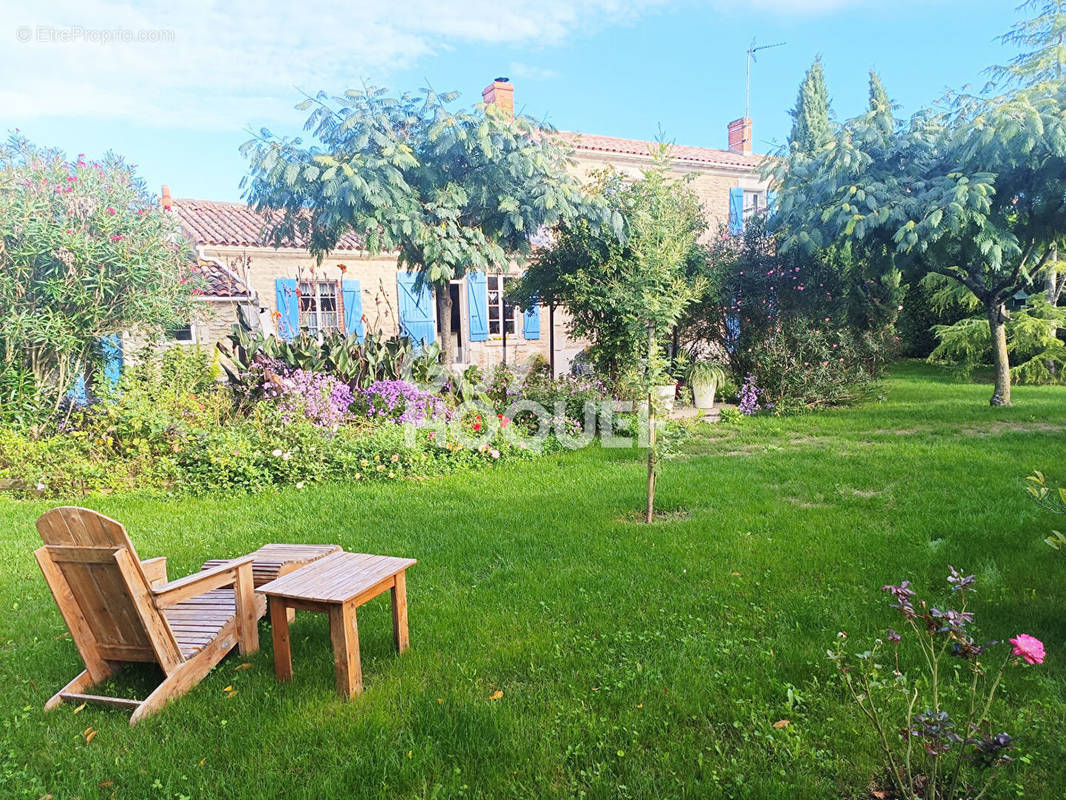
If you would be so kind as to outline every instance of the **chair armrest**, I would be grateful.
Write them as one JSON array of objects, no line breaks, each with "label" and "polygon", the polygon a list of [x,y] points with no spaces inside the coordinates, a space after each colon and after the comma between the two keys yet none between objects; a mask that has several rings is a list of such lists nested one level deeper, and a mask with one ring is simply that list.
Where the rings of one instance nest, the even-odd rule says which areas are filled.
[{"label": "chair armrest", "polygon": [[235,586],[241,578],[244,572],[250,585],[252,580],[251,565],[254,559],[252,556],[245,556],[206,570],[151,588],[158,607],[164,608],[176,605],[187,599],[221,587]]},{"label": "chair armrest", "polygon": [[157,557],[141,561],[141,568],[146,578],[151,586],[156,586],[167,583],[166,557]]}]

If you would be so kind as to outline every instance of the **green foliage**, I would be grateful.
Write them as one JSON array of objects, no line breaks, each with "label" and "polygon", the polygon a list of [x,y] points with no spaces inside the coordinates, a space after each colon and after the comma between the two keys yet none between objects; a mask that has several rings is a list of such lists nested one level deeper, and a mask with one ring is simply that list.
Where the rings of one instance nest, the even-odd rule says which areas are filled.
[{"label": "green foliage", "polygon": [[1000,94],[952,95],[941,106],[920,112],[903,124],[892,122],[879,100],[869,112],[838,125],[829,144],[813,155],[795,155],[773,168],[780,186],[779,223],[784,232],[783,248],[816,248],[847,243],[860,258],[886,258],[919,277],[933,271],[959,282],[981,302],[998,345],[992,349],[998,373],[992,404],[1010,404],[1008,351],[1002,343],[1008,298],[1039,280],[1066,234],[1066,89],[1059,67],[1047,60],[1060,50],[1061,3],[1026,4],[1042,15],[1022,25],[1006,38],[1009,42],[1046,46],[1039,59],[1023,55],[1002,78],[1011,88]]},{"label": "green foliage", "polygon": [[659,341],[673,328],[688,305],[702,292],[702,279],[691,279],[692,265],[703,257],[697,239],[706,227],[700,200],[687,184],[668,177],[666,147],[661,144],[655,167],[645,171],[640,179],[629,183],[611,169],[597,174],[592,191],[609,210],[611,218],[625,219],[628,235],[624,241],[592,219],[576,219],[560,225],[551,245],[537,252],[530,267],[513,289],[513,296],[520,305],[535,297],[565,306],[571,316],[572,334],[592,341],[588,354],[598,373],[616,380],[627,370],[636,370],[645,384],[659,380],[667,367]]},{"label": "green foliage", "polygon": [[25,389],[56,409],[83,370],[87,374],[90,391],[97,389],[94,377],[103,360],[100,338],[133,330],[150,338],[190,319],[199,285],[190,272],[191,254],[175,242],[174,218],[160,210],[138,176],[121,158],[109,153],[101,162],[69,161],[58,151],[39,148],[17,134],[0,148],[0,361],[5,368],[33,374],[34,386]]},{"label": "green foliage", "polygon": [[1003,44],[1024,50],[1004,66],[991,67],[989,71],[997,83],[1008,85],[1019,85],[1061,82],[1066,68],[1066,2],[1062,0],[1025,0],[1017,9],[1033,16],[1020,21],[1001,37]]},{"label": "green foliage", "polygon": [[789,112],[793,120],[793,124],[788,140],[792,150],[808,154],[816,153],[831,139],[830,102],[825,82],[823,67],[819,56],[813,62],[800,86],[795,107]]},{"label": "green foliage", "polygon": [[[1053,383],[1061,381],[1066,361],[1066,347],[1058,335],[1058,331],[1066,326],[1066,309],[1049,305],[1043,292],[1028,296],[1023,307],[1012,312],[1006,321],[1007,347],[1013,363],[1010,376],[1019,383]],[[992,344],[987,320],[981,317],[968,317],[950,325],[937,325],[932,329],[939,343],[929,356],[929,360],[953,363],[960,374],[969,377],[976,369],[992,364]],[[972,293],[969,298],[963,297],[960,303],[972,305]]]},{"label": "green foliage", "polygon": [[721,422],[728,424],[740,424],[746,419],[746,415],[741,412],[738,407],[730,406],[722,406],[719,411]]},{"label": "green foliage", "polygon": [[263,381],[262,370],[255,368],[265,360],[287,368],[330,374],[353,388],[364,388],[375,381],[403,379],[423,384],[437,384],[442,379],[437,364],[440,347],[436,342],[419,348],[406,336],[387,337],[369,332],[361,342],[356,336],[333,331],[314,337],[302,332],[291,341],[252,330],[241,317],[229,336],[230,346],[219,343],[217,348],[224,357],[221,365],[239,398],[246,405],[262,397]]},{"label": "green foliage", "polygon": [[778,413],[827,406],[843,406],[856,404],[874,395],[891,347],[876,334],[856,332],[846,328],[833,328],[823,324],[812,326],[799,318],[783,322],[779,329],[753,356],[753,374],[759,376],[757,383],[762,392],[762,403],[772,405]]},{"label": "green foliage", "polygon": [[[1066,515],[1066,486],[1059,486],[1049,485],[1043,473],[1037,469],[1026,478],[1026,492],[1038,505],[1054,514]],[[1066,553],[1066,535],[1054,529],[1049,536],[1045,538],[1044,542],[1054,549],[1061,552]]]},{"label": "green foliage", "polygon": [[732,377],[739,382],[751,374],[765,394],[764,399],[782,410],[852,403],[868,396],[894,349],[894,306],[901,291],[896,272],[875,280],[840,248],[809,252],[796,249],[781,253],[764,217],[748,220],[742,237],[721,236],[712,243],[706,263],[708,291],[686,316],[681,338],[692,348],[709,341],[727,357]]},{"label": "green foliage", "polygon": [[688,384],[694,386],[701,385],[705,386],[709,385],[720,386],[726,379],[726,371],[720,363],[696,359],[689,365],[685,373],[685,379]]},{"label": "green foliage", "polygon": [[384,89],[369,87],[332,98],[321,92],[298,107],[310,111],[305,128],[313,134],[314,144],[305,146],[299,138],[276,137],[265,129],[241,149],[250,160],[250,174],[245,184],[249,201],[259,209],[280,209],[283,213],[272,232],[275,242],[300,236],[318,257],[332,248],[346,232],[361,235],[369,252],[398,251],[399,263],[418,273],[419,282],[437,287],[438,303],[450,307],[447,283],[471,271],[506,271],[513,256],[522,257],[531,250],[531,235],[580,214],[600,212],[588,203],[576,179],[567,172],[568,156],[541,127],[525,116],[510,120],[494,106],[472,111],[455,111],[450,108],[458,94],[423,90],[421,95],[387,96]]}]

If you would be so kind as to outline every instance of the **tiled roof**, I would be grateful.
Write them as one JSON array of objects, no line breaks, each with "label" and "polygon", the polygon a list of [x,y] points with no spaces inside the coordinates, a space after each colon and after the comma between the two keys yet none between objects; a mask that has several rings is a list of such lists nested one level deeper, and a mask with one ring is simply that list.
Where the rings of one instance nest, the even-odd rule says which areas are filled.
[{"label": "tiled roof", "polygon": [[[658,147],[658,143],[649,141],[564,131],[558,131],[554,134],[562,141],[579,151],[584,151],[647,157]],[[758,154],[745,155],[726,150],[682,145],[670,145],[668,151],[671,158],[681,163],[700,164],[738,169],[753,169],[761,163],[766,156]]]},{"label": "tiled roof", "polygon": [[192,266],[192,271],[203,277],[205,284],[205,291],[203,296],[218,298],[242,298],[249,297],[251,293],[246,283],[234,272],[217,261],[202,259]]},{"label": "tiled roof", "polygon": [[[178,217],[183,232],[198,245],[221,245],[255,247],[274,247],[265,232],[270,219],[259,214],[247,205],[242,203],[197,200],[191,199],[173,199],[171,207]],[[344,235],[334,250],[360,250],[360,240],[352,232]],[[281,248],[306,249],[306,243],[300,240],[283,242]]]}]

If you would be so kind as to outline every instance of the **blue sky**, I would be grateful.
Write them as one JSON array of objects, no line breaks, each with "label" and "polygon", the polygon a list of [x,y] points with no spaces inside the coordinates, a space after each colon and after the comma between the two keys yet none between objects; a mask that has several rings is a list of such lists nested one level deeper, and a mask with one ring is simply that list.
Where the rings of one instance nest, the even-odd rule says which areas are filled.
[{"label": "blue sky", "polygon": [[836,115],[841,118],[860,112],[866,101],[867,69],[877,68],[903,116],[938,98],[946,88],[982,83],[981,69],[1011,56],[995,39],[1017,19],[1014,0],[707,0],[698,3],[657,0],[496,0],[394,0],[388,3],[345,0],[307,0],[270,9],[252,0],[137,0],[41,0],[6,12],[0,34],[0,128],[21,130],[36,142],[94,156],[112,148],[135,163],[153,191],[168,182],[174,196],[237,201],[245,165],[237,150],[252,127],[296,134],[305,115],[293,109],[301,90],[334,92],[367,81],[399,90],[424,86],[462,91],[461,104],[480,102],[480,90],[498,74],[512,78],[518,109],[562,129],[651,140],[661,128],[668,138],[682,144],[724,147],[727,123],[743,114],[745,52],[750,42],[787,44],[760,54],[751,76],[755,150],[770,150],[787,135],[798,84],[814,56],[821,54]]}]

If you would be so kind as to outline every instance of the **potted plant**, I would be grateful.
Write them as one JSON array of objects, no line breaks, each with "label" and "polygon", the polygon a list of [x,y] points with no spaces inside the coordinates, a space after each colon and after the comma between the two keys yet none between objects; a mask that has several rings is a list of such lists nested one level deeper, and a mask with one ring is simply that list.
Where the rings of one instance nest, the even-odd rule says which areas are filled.
[{"label": "potted plant", "polygon": [[686,377],[687,382],[692,388],[695,406],[701,410],[708,410],[713,408],[717,389],[726,379],[725,371],[719,364],[697,360],[690,365]]}]

